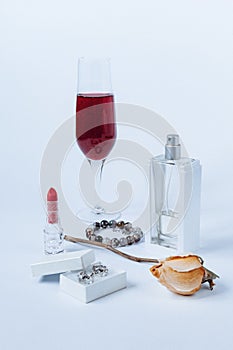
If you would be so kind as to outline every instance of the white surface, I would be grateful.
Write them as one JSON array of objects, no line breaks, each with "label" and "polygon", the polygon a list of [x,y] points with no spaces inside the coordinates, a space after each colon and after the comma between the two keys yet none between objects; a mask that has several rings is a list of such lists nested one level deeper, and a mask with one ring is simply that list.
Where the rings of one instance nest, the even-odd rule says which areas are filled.
[{"label": "white surface", "polygon": [[[1,5],[1,53],[0,57],[1,121],[1,185],[1,252],[0,256],[1,288],[1,328],[0,347],[5,350],[94,349],[114,350],[125,349],[136,350],[231,349],[233,342],[232,323],[233,293],[232,280],[233,256],[232,216],[233,170],[232,152],[233,108],[233,42],[232,0],[156,0],[82,1],[78,0],[62,1],[2,0]],[[112,73],[114,90],[118,101],[138,104],[157,111],[176,127],[192,157],[200,159],[203,166],[201,237],[202,248],[197,252],[206,260],[206,266],[222,276],[212,293],[204,286],[194,297],[183,297],[172,294],[159,284],[148,271],[151,264],[138,264],[119,257],[111,253],[96,249],[96,258],[118,269],[127,270],[128,288],[85,305],[59,291],[57,276],[44,277],[39,282],[31,277],[30,265],[42,251],[44,215],[39,188],[39,171],[42,154],[50,137],[59,124],[74,113],[75,105],[77,56],[95,54],[112,56]],[[143,245],[129,247],[127,251],[137,255],[148,256],[169,255],[171,252],[159,252],[156,246]],[[119,136],[136,139],[143,144],[155,147],[155,154],[161,153],[161,148],[150,145],[150,140],[134,130],[132,135],[128,129],[119,129]],[[136,178],[135,194],[142,203],[143,199]],[[78,203],[79,199],[74,192],[71,200]]]},{"label": "white surface", "polygon": [[48,275],[66,272],[69,271],[78,270],[88,266],[95,261],[95,255],[94,250],[89,249],[89,250],[78,251],[76,252],[62,253],[55,255],[51,255],[43,256],[38,262],[31,264],[31,268],[33,277],[43,276]]},{"label": "white surface", "polygon": [[87,285],[81,284],[78,279],[78,272],[68,272],[60,275],[60,286],[61,290],[65,292],[79,300],[84,303],[88,303],[92,301],[105,296],[112,293],[120,290],[127,287],[127,283],[126,276],[126,272],[120,272],[112,271],[110,267],[108,276],[97,278],[95,278],[94,283]]}]

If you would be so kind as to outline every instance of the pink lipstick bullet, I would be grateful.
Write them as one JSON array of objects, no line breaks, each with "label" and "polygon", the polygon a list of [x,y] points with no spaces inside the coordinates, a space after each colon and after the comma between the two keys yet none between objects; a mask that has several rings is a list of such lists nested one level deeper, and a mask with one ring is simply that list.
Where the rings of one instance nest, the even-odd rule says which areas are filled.
[{"label": "pink lipstick bullet", "polygon": [[56,191],[54,188],[50,188],[47,194],[47,216],[46,225],[44,231],[44,250],[45,254],[56,254],[64,251],[63,242],[64,238],[63,235],[63,230],[60,224],[58,208],[58,196]]}]

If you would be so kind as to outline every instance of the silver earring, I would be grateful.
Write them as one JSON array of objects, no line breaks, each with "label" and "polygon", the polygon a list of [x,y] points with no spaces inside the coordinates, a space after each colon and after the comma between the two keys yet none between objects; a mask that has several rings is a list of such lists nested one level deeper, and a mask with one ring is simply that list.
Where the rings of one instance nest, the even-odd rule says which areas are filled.
[{"label": "silver earring", "polygon": [[93,272],[94,274],[99,276],[102,277],[107,276],[108,274],[108,268],[104,265],[103,265],[100,263],[96,263],[92,265]]},{"label": "silver earring", "polygon": [[94,281],[94,273],[92,272],[88,273],[84,271],[81,271],[78,276],[79,282],[82,284],[92,284]]}]

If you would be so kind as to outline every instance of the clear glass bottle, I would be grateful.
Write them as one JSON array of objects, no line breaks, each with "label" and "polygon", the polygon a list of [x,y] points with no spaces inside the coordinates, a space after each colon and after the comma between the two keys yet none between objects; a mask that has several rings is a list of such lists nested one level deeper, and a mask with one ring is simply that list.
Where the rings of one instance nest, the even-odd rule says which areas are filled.
[{"label": "clear glass bottle", "polygon": [[44,229],[44,250],[45,254],[55,254],[60,253],[64,251],[64,247],[63,240],[64,240],[63,235],[63,230],[59,223],[54,224],[50,223],[47,222],[47,223]]},{"label": "clear glass bottle", "polygon": [[201,183],[201,166],[199,160],[181,157],[181,147],[179,143],[179,136],[171,134],[167,136],[167,143],[165,147],[165,154],[152,158],[151,162],[150,195],[151,243],[156,243],[160,245],[175,249],[183,253],[192,251],[198,249],[200,244],[200,205]]}]

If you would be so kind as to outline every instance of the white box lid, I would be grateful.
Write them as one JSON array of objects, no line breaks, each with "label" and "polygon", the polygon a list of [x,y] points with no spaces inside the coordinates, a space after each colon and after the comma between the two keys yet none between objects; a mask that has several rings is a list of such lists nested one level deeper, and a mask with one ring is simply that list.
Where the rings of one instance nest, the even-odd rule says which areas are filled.
[{"label": "white box lid", "polygon": [[95,261],[95,257],[94,250],[90,249],[86,250],[82,250],[73,252],[62,253],[53,255],[46,255],[38,262],[31,265],[31,269],[33,277],[62,273],[69,271],[79,270],[83,268],[88,266]]}]

